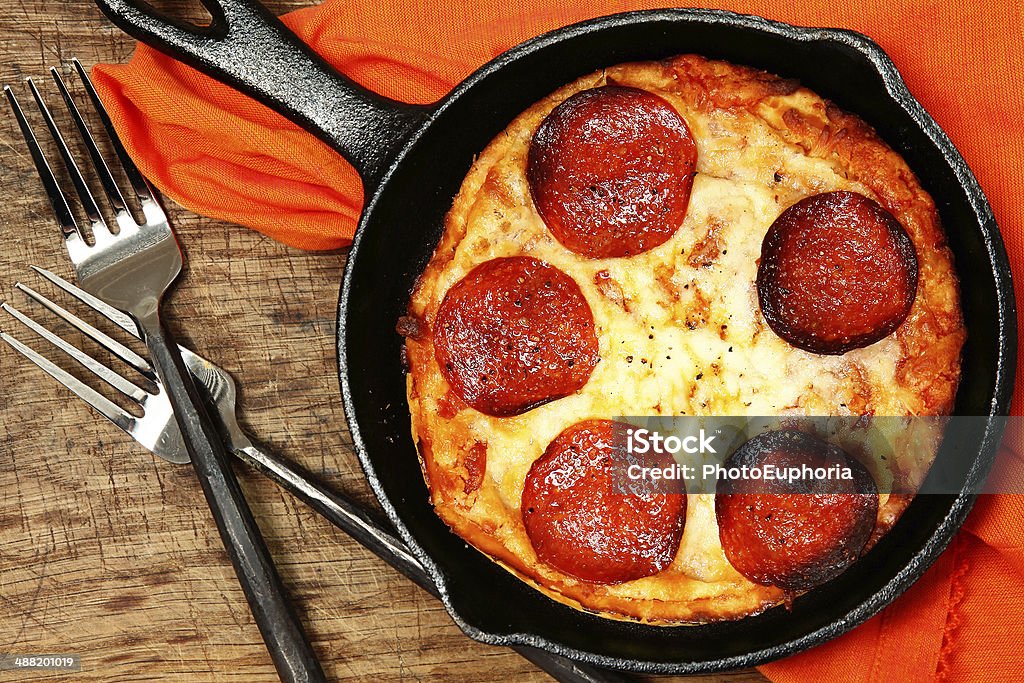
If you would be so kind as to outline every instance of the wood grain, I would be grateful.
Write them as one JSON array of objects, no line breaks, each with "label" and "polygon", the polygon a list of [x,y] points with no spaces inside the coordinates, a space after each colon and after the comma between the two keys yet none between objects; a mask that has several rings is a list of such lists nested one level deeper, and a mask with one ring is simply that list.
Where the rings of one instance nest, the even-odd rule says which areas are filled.
[{"label": "wood grain", "polygon": [[[190,468],[156,460],[4,345],[0,358],[0,650],[15,653],[48,652],[79,654],[83,666],[75,681],[274,681],[275,675]],[[171,205],[167,206],[187,255],[187,272],[168,304],[169,324],[186,342],[228,369],[240,384],[243,424],[269,448],[303,464],[329,484],[373,505],[352,449],[339,398],[334,355],[335,309],[344,253],[299,253],[246,229],[191,215]],[[331,680],[382,679],[547,680],[546,676],[511,651],[475,643],[461,633],[438,603],[267,480],[241,471],[242,484]],[[86,0],[16,0],[0,16],[0,76],[27,100],[18,83],[26,76],[36,76],[52,96],[45,70],[77,56],[86,64],[126,61],[134,45]],[[12,287],[18,279],[49,292],[27,267],[35,263],[70,277],[71,271],[13,117],[3,116],[0,135],[0,298],[37,316],[42,314]],[[753,670],[689,680],[738,682],[764,680]],[[0,327],[39,349],[47,348],[4,315]],[[157,3],[189,19],[204,15],[186,0]],[[306,2],[269,3],[280,14]],[[21,679],[20,674],[0,672],[0,681]]]}]

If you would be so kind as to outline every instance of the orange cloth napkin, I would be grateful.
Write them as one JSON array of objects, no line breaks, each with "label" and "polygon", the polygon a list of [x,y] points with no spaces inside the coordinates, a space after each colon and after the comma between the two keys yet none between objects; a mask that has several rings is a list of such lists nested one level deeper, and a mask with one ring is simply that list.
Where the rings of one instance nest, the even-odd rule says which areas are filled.
[{"label": "orange cloth napkin", "polygon": [[[166,195],[195,212],[246,225],[293,246],[306,249],[335,249],[349,244],[362,204],[361,184],[353,170],[332,150],[259,104],[141,45],[127,66],[97,66],[94,77],[119,131],[142,170]],[[985,3],[870,0],[854,3],[814,0],[780,5],[763,0],[721,0],[704,6],[755,14],[800,25],[845,27],[873,37],[892,57],[912,91],[956,143],[988,195],[1004,235],[1017,281],[1024,282],[1024,207],[1019,190],[1024,172],[1024,87],[1024,0]],[[775,681],[1020,680],[1023,675],[1020,639],[1024,621],[1024,495],[983,496],[953,544],[925,576],[882,613],[846,635],[804,653],[760,668]],[[670,6],[645,0],[579,0],[564,4],[546,0],[443,2],[432,0],[332,1],[287,15],[285,22],[338,69],[374,91],[399,100],[426,104],[439,98],[480,65],[523,40],[576,21],[627,10]],[[1018,454],[1004,447],[997,467],[1022,471],[1024,463]],[[1020,415],[1022,393],[1019,381],[1012,414]]]}]

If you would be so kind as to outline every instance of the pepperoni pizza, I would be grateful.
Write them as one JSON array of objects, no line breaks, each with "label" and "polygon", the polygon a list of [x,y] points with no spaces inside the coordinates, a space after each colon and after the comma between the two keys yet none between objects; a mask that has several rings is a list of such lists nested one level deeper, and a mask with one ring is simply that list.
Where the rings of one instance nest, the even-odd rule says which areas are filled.
[{"label": "pepperoni pizza", "polygon": [[[412,429],[435,510],[461,537],[555,599],[612,617],[671,623],[738,618],[776,605],[837,576],[897,520],[911,496],[885,493],[896,483],[914,490],[930,467],[941,433],[892,434],[898,456],[884,462],[800,431],[782,429],[753,438],[728,457],[733,464],[845,462],[856,474],[853,480],[808,493],[782,485],[767,491],[731,482],[710,495],[672,487],[616,492],[611,479],[623,456],[615,416],[742,415],[910,416],[948,414],[953,406],[964,334],[955,273],[933,203],[903,160],[869,126],[793,81],[741,66],[687,55],[664,61],[621,65],[581,78],[530,107],[489,144],[470,169],[448,216],[440,243],[415,288],[398,332],[405,336]],[[899,450],[902,437],[930,447]]]}]

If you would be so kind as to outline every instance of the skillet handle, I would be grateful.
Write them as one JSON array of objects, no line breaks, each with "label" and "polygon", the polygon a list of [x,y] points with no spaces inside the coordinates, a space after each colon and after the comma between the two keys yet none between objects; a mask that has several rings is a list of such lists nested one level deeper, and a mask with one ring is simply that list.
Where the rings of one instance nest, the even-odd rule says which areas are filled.
[{"label": "skillet handle", "polygon": [[321,138],[353,164],[361,176],[368,195],[378,185],[398,150],[426,118],[430,107],[402,103],[374,94],[336,71],[255,0],[201,0],[213,17],[209,27],[198,27],[168,18],[141,0],[96,0],[99,7],[114,24],[135,38],[260,101]]}]

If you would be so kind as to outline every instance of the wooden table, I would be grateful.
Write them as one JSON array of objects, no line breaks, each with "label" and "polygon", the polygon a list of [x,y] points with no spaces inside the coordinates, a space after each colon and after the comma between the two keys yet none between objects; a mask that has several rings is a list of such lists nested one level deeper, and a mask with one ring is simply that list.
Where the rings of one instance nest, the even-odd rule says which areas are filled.
[{"label": "wooden table", "polygon": [[[190,468],[155,459],[7,347],[0,344],[0,623],[0,653],[56,652],[80,655],[82,669],[71,681],[273,681],[275,674]],[[342,410],[335,367],[335,307],[345,254],[297,252],[246,229],[189,214],[167,202],[187,257],[187,272],[168,305],[169,323],[186,344],[223,364],[241,385],[243,425],[269,448],[309,468],[326,483],[374,506],[353,451]],[[546,676],[512,651],[476,643],[459,632],[439,603],[269,481],[239,468],[243,487],[331,680],[383,679],[546,680]],[[106,21],[90,0],[17,0],[0,15],[0,75],[20,93],[20,80],[33,75],[52,93],[45,70],[77,56],[86,64],[127,61],[134,43]],[[13,286],[19,279],[49,292],[27,267],[35,263],[70,277],[71,269],[13,118],[5,114],[0,127],[0,298],[34,314],[40,313]],[[763,681],[754,671],[691,679],[699,681]],[[0,327],[43,350],[30,334],[1,313]],[[278,14],[308,4],[303,0],[268,2]],[[174,0],[161,6],[192,6],[188,0]],[[22,675],[0,672],[1,682]],[[32,680],[55,677],[34,673]]]}]

